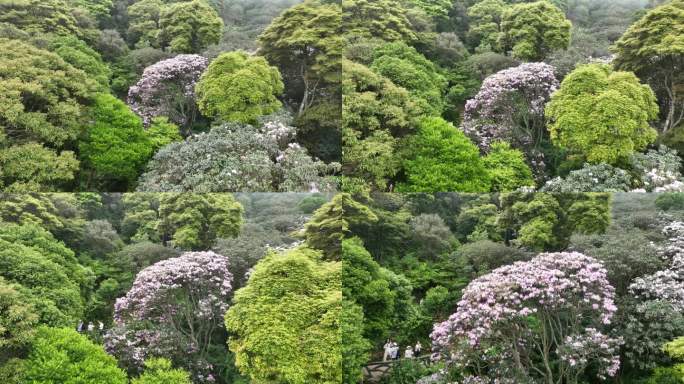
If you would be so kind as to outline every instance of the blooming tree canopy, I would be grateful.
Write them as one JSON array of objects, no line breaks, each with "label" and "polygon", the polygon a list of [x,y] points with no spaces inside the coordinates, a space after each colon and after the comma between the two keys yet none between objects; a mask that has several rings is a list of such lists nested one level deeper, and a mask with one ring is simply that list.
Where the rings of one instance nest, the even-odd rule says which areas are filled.
[{"label": "blooming tree canopy", "polygon": [[149,163],[147,172],[141,176],[138,187],[138,191],[155,192],[183,192],[188,191],[203,192],[250,191],[324,191],[334,189],[334,181],[328,176],[340,167],[338,163],[327,164],[310,156],[306,149],[293,141],[297,131],[287,121],[267,119],[264,123],[258,126],[234,123],[230,123],[215,127],[209,132],[191,136],[185,142],[173,143],[161,149]]},{"label": "blooming tree canopy", "polygon": [[130,87],[128,94],[128,103],[133,111],[142,117],[145,125],[150,124],[153,117],[162,116],[167,116],[170,120],[183,128],[185,134],[188,134],[198,114],[195,99],[195,85],[208,65],[208,59],[202,56],[191,54],[181,54],[169,59],[160,61],[146,68],[141,78],[135,85]]},{"label": "blooming tree canopy", "polygon": [[551,95],[558,87],[559,83],[555,76],[553,66],[543,63],[525,63],[518,66],[500,71],[486,78],[476,96],[466,103],[464,119],[462,129],[477,142],[481,149],[487,150],[492,142],[498,140],[512,141],[514,146],[523,146],[538,145],[545,131],[544,120],[544,107]]},{"label": "blooming tree canopy", "polygon": [[579,253],[544,253],[527,262],[520,262],[500,268],[471,282],[465,290],[457,311],[444,322],[436,325],[431,335],[436,358],[445,358],[472,375],[470,379],[508,379],[518,383],[532,381],[576,383],[578,375],[591,365],[600,379],[616,375],[620,365],[618,347],[621,341],[608,335],[603,328],[610,324],[617,309],[614,303],[614,288],[609,284],[604,267],[594,259]]},{"label": "blooming tree canopy", "polygon": [[215,368],[206,360],[223,325],[223,316],[228,308],[229,298],[232,292],[232,275],[229,271],[229,262],[226,257],[212,252],[187,252],[176,258],[166,259],[142,270],[137,276],[132,287],[125,296],[116,301],[114,312],[114,327],[106,336],[106,349],[131,371],[140,371],[147,357],[163,356],[172,360],[176,366],[182,367],[190,371],[198,382],[214,382]]},{"label": "blooming tree canopy", "polygon": [[684,311],[684,223],[677,221],[670,224],[663,229],[663,234],[669,237],[668,243],[659,250],[662,257],[671,264],[668,268],[642,277],[636,278],[629,288],[630,292],[636,297],[642,301],[657,300],[669,302],[672,306],[680,311]]}]

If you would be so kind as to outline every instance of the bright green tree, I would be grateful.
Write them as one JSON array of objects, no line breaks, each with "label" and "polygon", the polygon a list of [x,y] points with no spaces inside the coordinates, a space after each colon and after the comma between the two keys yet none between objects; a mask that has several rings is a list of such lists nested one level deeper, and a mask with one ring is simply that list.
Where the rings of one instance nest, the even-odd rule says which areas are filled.
[{"label": "bright green tree", "polygon": [[368,360],[370,351],[372,346],[370,342],[363,337],[362,333],[364,326],[364,320],[363,309],[357,304],[346,299],[345,297],[342,304],[342,316],[340,320],[342,336],[342,383],[347,384],[357,384],[362,379],[363,375],[362,367]]},{"label": "bright green tree", "polygon": [[487,170],[492,180],[492,192],[505,192],[512,191],[521,187],[535,187],[535,182],[532,172],[526,161],[523,153],[516,149],[511,148],[510,144],[506,142],[496,142],[490,146],[489,152],[482,160],[484,166]]},{"label": "bright green tree", "polygon": [[501,26],[500,47],[504,52],[511,52],[512,56],[521,60],[530,61],[540,61],[555,50],[568,48],[570,41],[570,32],[573,24],[566,19],[564,13],[557,7],[547,0],[542,0],[537,2],[516,4],[505,9],[502,18]]},{"label": "bright green tree", "polygon": [[[63,0],[0,0],[0,23],[9,23],[32,35],[39,36],[46,34],[53,34],[61,36],[73,35],[87,42],[94,42],[100,33],[94,26],[91,18],[79,11]],[[5,51],[4,47],[0,51]]]},{"label": "bright green tree", "polygon": [[342,250],[342,259],[343,277],[342,282],[344,298],[353,302],[362,307],[364,316],[363,336],[377,344],[387,337],[394,321],[396,293],[391,290],[391,282],[388,277],[389,273],[377,263],[366,249],[359,238],[344,239],[341,244]]},{"label": "bright green tree", "polygon": [[378,221],[378,217],[366,206],[356,201],[348,193],[342,193],[337,195],[329,202],[325,204],[316,210],[312,218],[305,224],[304,237],[308,246],[322,251],[326,259],[331,260],[339,260],[341,257],[341,241],[350,235],[350,227],[356,225],[363,223],[372,223]]},{"label": "bright green tree", "polygon": [[414,5],[422,10],[427,14],[434,17],[438,17],[442,18],[448,15],[453,6],[453,1],[449,0],[409,0],[409,3]]},{"label": "bright green tree", "polygon": [[74,36],[63,36],[55,39],[50,42],[48,47],[50,51],[55,53],[60,56],[63,60],[75,68],[84,71],[89,77],[97,82],[101,86],[100,91],[108,91],[109,87],[109,81],[112,73],[108,65],[103,62],[100,54],[90,47],[83,41]]},{"label": "bright green tree", "polygon": [[658,94],[664,119],[661,131],[666,132],[679,125],[684,119],[684,27],[684,0],[672,0],[648,12],[637,22],[630,27],[615,45],[614,50],[616,57],[613,63],[617,69],[635,72],[641,79],[649,83]]},{"label": "bright green tree", "polygon": [[141,119],[123,102],[109,94],[100,94],[95,98],[94,103],[90,110],[91,123],[79,145],[84,177],[83,183],[88,187],[94,186],[98,189],[126,191],[133,186],[147,160],[153,155],[152,143],[144,129]]},{"label": "bright green tree", "polygon": [[115,358],[105,352],[102,346],[95,344],[86,337],[69,328],[52,328],[41,326],[37,330],[30,354],[24,363],[26,370],[24,382],[39,384],[89,384],[93,383],[108,384],[128,384],[126,373],[118,368]]},{"label": "bright green tree", "polygon": [[92,16],[99,20],[104,20],[108,18],[112,9],[114,5],[114,0],[68,0],[72,4],[84,8],[90,12]]},{"label": "bright green tree", "polygon": [[209,45],[219,43],[223,29],[223,22],[215,10],[204,0],[193,0],[188,2],[177,2],[162,8],[159,18],[159,31],[158,38],[160,47],[168,47],[168,51],[180,53],[199,53]]},{"label": "bright green tree", "polygon": [[386,190],[390,181],[397,175],[401,168],[401,139],[410,134],[415,130],[417,120],[422,111],[406,89],[399,87],[386,78],[374,72],[367,67],[360,64],[345,60],[343,64],[343,104],[342,119],[343,173],[356,183],[367,183],[371,188]]},{"label": "bright green tree", "polygon": [[554,144],[568,150],[574,155],[591,163],[606,163],[614,165],[626,160],[633,153],[643,149],[657,138],[656,132],[648,123],[658,118],[658,108],[653,91],[646,85],[641,84],[633,73],[614,71],[610,66],[601,64],[591,64],[578,67],[564,79],[559,90],[553,94],[546,108],[546,116],[550,123],[548,127]]},{"label": "bright green tree", "polygon": [[38,323],[38,316],[34,307],[24,295],[18,291],[22,288],[8,283],[0,276],[0,365],[4,364],[8,358],[15,356],[29,345],[35,334],[35,329]]},{"label": "bright green tree", "polygon": [[99,86],[83,72],[74,68],[57,55],[17,40],[0,39],[0,106],[0,145],[22,144],[31,141],[38,141],[58,147],[76,139],[81,130],[84,106]]},{"label": "bright green tree", "polygon": [[216,238],[222,237],[226,238],[238,236],[243,220],[242,215],[244,207],[230,194],[199,194],[177,193],[164,193],[160,196],[158,209],[159,221],[156,227],[160,237],[174,246],[183,249],[198,250],[210,248]]},{"label": "bright green tree", "polygon": [[235,122],[255,124],[258,117],[276,112],[282,105],[277,98],[283,91],[284,87],[278,69],[269,65],[263,57],[251,56],[244,52],[229,52],[219,56],[211,62],[207,69],[202,75],[196,86],[197,102],[200,110],[204,115],[217,118],[227,122]]},{"label": "bright green tree", "polygon": [[58,154],[53,150],[36,143],[28,143],[14,146],[0,150],[0,189],[9,192],[32,192],[61,190],[67,186],[74,178],[80,164],[72,151],[63,151]]},{"label": "bright green tree", "polygon": [[374,59],[370,67],[375,72],[390,80],[396,85],[406,89],[420,105],[421,109],[435,116],[440,116],[445,106],[443,95],[446,89],[447,83],[446,78],[440,74],[437,67],[414,48],[407,45],[403,42],[395,42],[384,45],[374,51]]},{"label": "bright green tree", "polygon": [[128,27],[127,34],[130,42],[136,46],[141,48],[146,46],[159,47],[158,42],[158,36],[160,32],[159,23],[160,14],[164,4],[162,0],[141,0],[135,2],[128,6],[127,10],[128,20]]},{"label": "bright green tree", "polygon": [[419,131],[411,140],[408,146],[411,150],[410,156],[404,163],[407,181],[398,188],[403,191],[419,191],[423,192],[436,191],[469,192],[488,192],[491,186],[490,176],[480,158],[478,148],[467,138],[463,132],[441,118],[425,118],[421,123]]},{"label": "bright green tree", "polygon": [[54,238],[51,233],[34,224],[24,224],[4,223],[0,227],[0,276],[9,282],[17,285],[19,290],[35,308],[41,323],[57,326],[73,325],[83,315],[84,301],[81,296],[81,289],[85,292],[90,281],[90,272],[80,265],[72,250]]},{"label": "bright green tree", "polygon": [[409,42],[415,41],[417,37],[407,16],[407,12],[400,2],[395,0],[342,0],[343,14],[343,29],[348,37],[375,38],[387,41],[393,41],[402,40]]},{"label": "bright green tree", "polygon": [[246,286],[236,292],[232,304],[225,317],[226,326],[230,333],[229,347],[235,354],[235,365],[255,383],[276,382],[286,384],[302,384],[309,383],[330,384],[342,382],[342,340],[340,326],[340,317],[342,313],[341,263],[321,261],[321,253],[301,246],[281,254],[272,253],[264,258],[255,266]]},{"label": "bright green tree", "polygon": [[339,3],[316,0],[309,0],[289,8],[271,22],[267,28],[259,35],[260,53],[271,63],[277,66],[283,76],[288,95],[299,102],[299,114],[302,114],[328,93],[339,93],[339,85],[341,73],[341,61],[344,42],[341,24],[342,11]]},{"label": "bright green tree", "polygon": [[189,373],[181,369],[173,369],[170,361],[164,358],[151,358],[145,362],[145,369],[142,375],[132,380],[130,384],[192,384]]},{"label": "bright green tree", "polygon": [[499,51],[499,41],[501,37],[501,23],[506,4],[503,0],[483,0],[478,2],[468,9],[468,16],[469,24],[468,37],[470,44],[483,50]]}]

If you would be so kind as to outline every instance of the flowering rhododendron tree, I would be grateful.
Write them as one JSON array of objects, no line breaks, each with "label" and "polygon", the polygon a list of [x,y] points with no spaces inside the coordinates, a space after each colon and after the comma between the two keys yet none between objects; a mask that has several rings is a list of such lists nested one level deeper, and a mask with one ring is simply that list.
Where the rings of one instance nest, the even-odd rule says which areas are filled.
[{"label": "flowering rhododendron tree", "polygon": [[119,361],[132,372],[138,372],[143,368],[145,359],[152,357],[164,357],[174,361],[174,366],[183,367],[192,373],[196,383],[214,382],[217,370],[209,361],[211,353],[225,342],[223,334],[223,316],[227,309],[232,290],[232,275],[229,271],[229,263],[227,257],[211,252],[189,252],[178,257],[161,261],[141,271],[137,276],[132,287],[125,296],[116,301],[114,313],[114,326],[107,334],[105,339],[107,351],[115,355]]},{"label": "flowering rhododendron tree", "polygon": [[188,191],[201,192],[254,191],[307,191],[314,192],[335,190],[335,181],[329,176],[339,169],[339,164],[333,163],[327,164],[311,156],[307,150],[294,141],[296,130],[288,121],[273,117],[265,120],[260,126],[254,126],[245,124],[229,123],[215,127],[209,132],[191,136],[185,142],[173,143],[161,149],[148,164],[148,171],[139,179],[138,190],[149,192],[183,192]]},{"label": "flowering rhododendron tree", "polygon": [[553,66],[543,63],[525,63],[515,67],[506,69],[488,77],[484,81],[477,95],[466,103],[462,129],[473,138],[481,149],[487,150],[492,142],[499,140],[510,141],[516,147],[538,146],[546,133],[544,121],[544,107],[550,96],[558,87],[559,83],[555,76]]},{"label": "flowering rhododendron tree", "polygon": [[609,284],[604,267],[594,259],[579,253],[544,253],[529,261],[502,267],[471,282],[465,290],[456,312],[444,322],[436,325],[431,335],[436,359],[446,359],[448,363],[456,364],[468,377],[465,382],[479,383],[508,382],[501,379],[512,382],[577,383],[580,377],[590,366],[600,379],[615,375],[620,367],[618,350],[621,340],[610,336],[605,331],[617,309],[614,303],[614,288]]},{"label": "flowering rhododendron tree", "polygon": [[670,224],[663,229],[663,233],[669,238],[668,244],[659,249],[660,256],[670,263],[669,268],[638,278],[636,278],[629,288],[631,294],[641,301],[645,301],[656,300],[669,302],[673,307],[680,311],[684,311],[684,223],[676,221]]},{"label": "flowering rhododendron tree", "polygon": [[140,80],[135,85],[130,87],[128,94],[128,103],[132,110],[141,116],[145,125],[149,125],[154,117],[161,116],[166,116],[173,122],[181,126],[185,135],[189,134],[193,123],[198,115],[195,93],[195,85],[208,65],[208,59],[202,56],[191,54],[181,54],[169,59],[160,61],[146,68]]}]

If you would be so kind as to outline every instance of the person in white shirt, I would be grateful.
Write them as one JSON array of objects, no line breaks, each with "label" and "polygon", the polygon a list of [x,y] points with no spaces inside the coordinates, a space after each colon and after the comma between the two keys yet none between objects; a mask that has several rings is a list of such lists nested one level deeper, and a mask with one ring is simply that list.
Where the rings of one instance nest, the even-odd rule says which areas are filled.
[{"label": "person in white shirt", "polygon": [[404,356],[407,359],[412,359],[414,356],[413,350],[411,346],[407,346],[405,351]]},{"label": "person in white shirt", "polygon": [[386,343],[384,345],[384,349],[383,362],[387,361],[388,358],[391,358],[391,343],[390,339],[387,339]]}]

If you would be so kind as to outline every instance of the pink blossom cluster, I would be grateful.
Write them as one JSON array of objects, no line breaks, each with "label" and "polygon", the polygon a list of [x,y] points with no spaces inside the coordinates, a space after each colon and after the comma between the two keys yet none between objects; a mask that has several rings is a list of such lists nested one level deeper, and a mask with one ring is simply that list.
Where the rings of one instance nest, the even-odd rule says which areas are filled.
[{"label": "pink blossom cluster", "polygon": [[146,68],[140,80],[129,89],[127,101],[132,110],[142,118],[145,125],[149,125],[153,118],[159,116],[165,116],[178,125],[185,126],[192,115],[196,114],[195,93],[195,85],[208,65],[208,59],[200,55],[188,54],[181,54],[169,59],[160,61]]},{"label": "pink blossom cluster", "polygon": [[202,319],[207,319],[215,317],[222,317],[228,307],[228,300],[232,290],[232,276],[228,269],[228,259],[224,256],[211,252],[188,252],[176,258],[166,259],[144,269],[137,275],[132,287],[128,292],[125,297],[117,299],[114,310],[114,322],[123,322],[130,318],[137,320],[160,321],[167,321],[179,312],[178,303],[179,290],[196,305],[195,315]]},{"label": "pink blossom cluster", "polygon": [[644,276],[635,279],[629,288],[630,293],[639,299],[646,301],[649,300],[663,300],[669,302],[680,311],[684,311],[684,223],[676,221],[664,227],[663,232],[669,239],[666,245],[659,249],[660,255],[670,264],[667,269]]},{"label": "pink blossom cluster", "polygon": [[178,257],[164,260],[146,268],[137,275],[132,287],[124,297],[117,299],[114,310],[114,326],[105,336],[105,348],[117,357],[119,361],[133,371],[142,369],[144,361],[150,356],[161,356],[173,359],[191,372],[198,382],[213,382],[213,367],[204,359],[209,344],[223,326],[223,320],[232,292],[232,278],[227,257],[211,252],[187,252]]},{"label": "pink blossom cluster", "polygon": [[623,342],[621,338],[613,338],[592,327],[585,329],[583,333],[567,336],[564,343],[558,349],[558,354],[560,358],[576,371],[588,366],[591,363],[600,362],[598,376],[602,381],[609,377],[613,377],[619,372],[620,364],[619,349]]},{"label": "pink blossom cluster", "polygon": [[[516,67],[505,69],[485,79],[477,95],[466,103],[462,128],[466,134],[473,138],[481,149],[487,150],[492,142],[504,139],[510,139],[520,124],[519,117],[523,114],[527,115],[521,120],[533,125],[535,121],[543,127],[544,108],[551,95],[558,88],[559,83],[555,76],[553,66],[543,63],[525,63]],[[533,137],[523,137],[530,132],[523,134],[522,140],[532,141]],[[523,127],[528,130],[534,127]]]},{"label": "pink blossom cluster", "polygon": [[[540,359],[558,359],[559,354],[564,353],[568,360],[559,360],[553,375],[559,376],[571,371],[580,372],[585,368],[579,362],[581,356],[600,366],[600,375],[613,375],[619,367],[617,346],[620,341],[603,335],[599,330],[609,325],[617,309],[614,302],[614,289],[608,281],[605,268],[596,260],[580,253],[546,253],[526,262],[520,262],[499,268],[471,282],[465,290],[456,312],[445,321],[435,325],[431,335],[435,357],[456,364],[465,370],[483,363],[491,369],[485,374],[476,375],[490,378],[535,377],[531,366]],[[572,342],[571,346],[577,345],[577,349],[567,347],[567,339]],[[496,349],[496,355],[489,352]],[[589,350],[581,350],[582,345]],[[540,356],[540,351],[548,351]],[[571,358],[576,360],[573,366]]]}]

